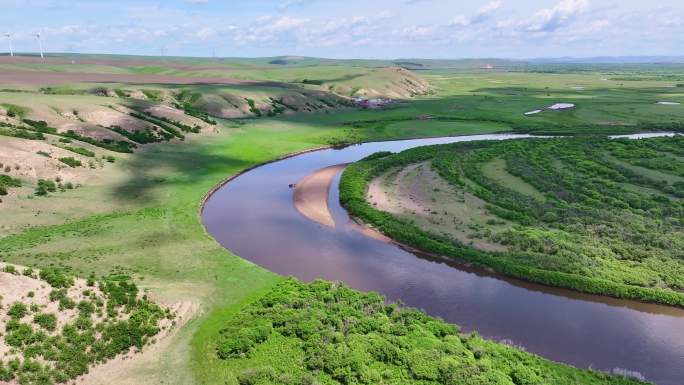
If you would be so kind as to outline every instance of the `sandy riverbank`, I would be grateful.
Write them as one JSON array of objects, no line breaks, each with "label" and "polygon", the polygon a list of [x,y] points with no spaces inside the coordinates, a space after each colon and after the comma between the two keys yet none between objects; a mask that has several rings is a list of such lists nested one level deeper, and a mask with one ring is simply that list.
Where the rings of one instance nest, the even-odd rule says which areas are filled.
[{"label": "sandy riverbank", "polygon": [[323,168],[304,178],[297,183],[294,190],[294,204],[296,209],[307,218],[320,224],[330,227],[335,227],[335,223],[328,205],[328,198],[331,185],[333,180],[338,173],[347,166],[344,164]]}]

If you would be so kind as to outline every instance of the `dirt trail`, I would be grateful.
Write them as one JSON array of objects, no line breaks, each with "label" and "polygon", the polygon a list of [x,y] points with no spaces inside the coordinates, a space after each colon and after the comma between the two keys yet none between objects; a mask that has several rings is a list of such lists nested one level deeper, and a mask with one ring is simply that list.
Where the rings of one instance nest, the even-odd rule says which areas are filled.
[{"label": "dirt trail", "polygon": [[347,166],[343,164],[328,167],[321,169],[299,181],[296,185],[294,192],[294,200],[295,208],[304,216],[309,219],[320,224],[331,227],[335,227],[335,223],[328,206],[328,198],[331,185],[334,177]]}]

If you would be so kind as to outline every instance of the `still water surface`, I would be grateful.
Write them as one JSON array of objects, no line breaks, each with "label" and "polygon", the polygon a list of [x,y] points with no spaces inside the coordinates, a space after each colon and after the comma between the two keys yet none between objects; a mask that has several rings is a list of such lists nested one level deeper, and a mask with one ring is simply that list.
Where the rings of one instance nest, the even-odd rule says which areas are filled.
[{"label": "still water surface", "polygon": [[378,292],[461,326],[463,331],[476,331],[488,339],[509,341],[539,355],[580,367],[607,370],[620,368],[638,372],[659,385],[684,385],[684,310],[661,306],[589,295],[527,283],[490,274],[482,271],[413,254],[395,245],[367,237],[358,231],[338,200],[338,174],[331,189],[329,203],[336,225],[334,229],[311,222],[295,210],[293,203],[293,190],[287,186],[324,167],[352,162],[378,151],[399,151],[417,146],[475,140],[503,140],[527,137],[523,135],[498,134],[368,143],[340,149],[331,149],[307,153],[259,167],[240,176],[220,188],[206,203],[203,213],[203,221],[207,229],[225,248],[242,257],[275,272],[308,281],[318,278],[343,281],[356,289]]}]

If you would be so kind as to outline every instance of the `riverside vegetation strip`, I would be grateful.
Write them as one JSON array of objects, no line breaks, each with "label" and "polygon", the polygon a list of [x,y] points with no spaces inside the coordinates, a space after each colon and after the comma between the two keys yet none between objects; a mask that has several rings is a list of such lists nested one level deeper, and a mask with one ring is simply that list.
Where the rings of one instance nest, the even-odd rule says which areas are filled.
[{"label": "riverside vegetation strip", "polygon": [[[682,259],[684,218],[684,137],[637,139],[580,138],[530,139],[496,142],[474,142],[416,148],[397,154],[378,153],[347,168],[340,181],[340,200],[351,214],[375,226],[384,233],[400,242],[434,253],[449,256],[488,267],[505,274],[539,283],[591,293],[684,307],[684,263]],[[389,213],[378,209],[368,202],[367,187],[374,178],[424,162],[430,163],[432,168],[451,188],[450,194],[440,194],[442,202],[424,203],[424,212]],[[483,203],[481,209],[470,211],[471,218],[454,218],[444,207],[462,205],[466,196],[479,198]],[[479,239],[507,249],[496,251],[474,244]],[[466,234],[472,241],[464,240],[455,233]],[[421,215],[430,217],[429,221],[420,221]],[[438,204],[442,211],[433,210]]]}]

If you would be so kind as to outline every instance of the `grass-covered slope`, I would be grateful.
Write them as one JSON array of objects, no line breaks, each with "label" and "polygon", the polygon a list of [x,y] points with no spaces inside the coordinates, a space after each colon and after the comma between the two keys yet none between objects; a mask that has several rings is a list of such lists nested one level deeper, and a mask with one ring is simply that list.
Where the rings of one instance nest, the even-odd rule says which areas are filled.
[{"label": "grass-covered slope", "polygon": [[552,385],[637,384],[642,382],[593,371],[581,370],[549,361],[509,346],[484,340],[475,334],[460,334],[458,328],[416,310],[393,304],[387,305],[379,294],[358,292],[343,285],[321,281],[305,284],[287,279],[262,298],[244,309],[223,324],[216,346],[216,357],[227,370],[224,384],[260,385],[271,384],[373,384],[513,385],[544,384]]},{"label": "grass-covered slope", "polygon": [[[634,140],[591,137],[585,138],[537,139],[496,142],[477,142],[425,147],[359,162],[346,170],[340,183],[342,203],[356,216],[370,223],[397,240],[431,252],[447,255],[486,266],[509,275],[540,283],[611,296],[684,306],[684,261],[682,257],[684,250],[684,141],[682,137]],[[468,223],[469,238],[482,239],[507,249],[498,251],[474,247],[446,231],[431,231],[417,219],[421,212],[399,215],[380,210],[367,201],[366,188],[374,178],[426,161],[450,187],[454,205],[462,204],[464,195],[481,199],[483,212]],[[433,222],[452,226],[458,231],[463,218],[452,218],[447,211],[431,211],[429,204],[424,207]]]}]

